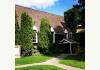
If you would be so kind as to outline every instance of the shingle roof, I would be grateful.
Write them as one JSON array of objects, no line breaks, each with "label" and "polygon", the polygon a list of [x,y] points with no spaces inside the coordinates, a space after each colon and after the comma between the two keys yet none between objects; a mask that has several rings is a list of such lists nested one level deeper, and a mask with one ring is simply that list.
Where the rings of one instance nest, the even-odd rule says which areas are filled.
[{"label": "shingle roof", "polygon": [[54,28],[55,32],[59,32],[57,33],[61,32],[60,33],[64,32],[64,27],[65,29],[64,22],[64,17],[62,16],[57,15],[50,13],[37,10],[25,7],[16,5],[15,7],[16,13],[18,17],[19,23],[20,21],[21,13],[25,12],[29,14],[27,15],[30,15],[31,16],[33,21],[35,21],[35,24],[37,27],[39,29],[42,17],[43,18],[47,18],[49,20],[50,26]]}]

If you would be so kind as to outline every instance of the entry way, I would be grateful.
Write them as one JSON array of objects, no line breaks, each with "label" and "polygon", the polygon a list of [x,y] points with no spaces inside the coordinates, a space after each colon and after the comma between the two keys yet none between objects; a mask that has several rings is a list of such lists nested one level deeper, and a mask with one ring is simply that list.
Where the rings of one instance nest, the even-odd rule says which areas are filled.
[{"label": "entry way", "polygon": [[[71,38],[66,38],[66,34],[55,34],[55,43],[58,44],[58,48],[60,48],[64,50],[61,50],[61,52],[66,52],[70,54],[74,54],[78,52],[79,46],[78,48],[79,43],[75,41]],[[64,48],[65,49],[63,49],[63,48]],[[60,50],[61,49],[59,49],[59,50]]]},{"label": "entry way", "polygon": [[79,48],[78,45],[79,43],[73,40],[69,39],[64,39],[58,44],[61,46],[66,49],[64,49],[67,53],[72,54],[76,54],[77,53]]}]

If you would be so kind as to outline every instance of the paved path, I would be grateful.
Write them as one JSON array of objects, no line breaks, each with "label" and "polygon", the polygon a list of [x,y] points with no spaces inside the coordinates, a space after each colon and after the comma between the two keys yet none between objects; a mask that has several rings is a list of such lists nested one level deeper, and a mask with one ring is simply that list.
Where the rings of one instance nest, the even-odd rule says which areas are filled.
[{"label": "paved path", "polygon": [[62,55],[55,57],[45,62],[37,63],[29,64],[17,66],[15,67],[18,68],[25,67],[37,65],[51,65],[59,67],[65,70],[82,70],[82,69],[70,66],[64,65],[65,64],[60,64],[59,61],[60,60],[69,55],[65,54],[62,54]]}]

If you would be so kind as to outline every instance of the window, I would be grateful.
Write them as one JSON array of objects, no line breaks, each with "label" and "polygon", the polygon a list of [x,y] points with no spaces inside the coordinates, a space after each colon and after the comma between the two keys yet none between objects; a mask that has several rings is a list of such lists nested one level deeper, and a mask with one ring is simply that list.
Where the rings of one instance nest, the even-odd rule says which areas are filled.
[{"label": "window", "polygon": [[38,43],[38,35],[37,37],[38,30],[36,26],[33,26],[33,43]]},{"label": "window", "polygon": [[33,43],[37,43],[37,34],[36,30],[33,30]]}]

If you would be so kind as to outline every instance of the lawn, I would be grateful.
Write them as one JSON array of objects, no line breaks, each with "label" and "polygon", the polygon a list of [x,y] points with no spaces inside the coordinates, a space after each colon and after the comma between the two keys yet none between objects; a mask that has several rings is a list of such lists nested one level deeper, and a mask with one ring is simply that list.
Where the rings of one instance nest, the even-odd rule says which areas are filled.
[{"label": "lawn", "polygon": [[71,66],[80,68],[85,69],[85,60],[84,56],[76,55],[70,55],[68,56],[62,60],[60,60],[60,63],[63,64]]},{"label": "lawn", "polygon": [[48,65],[35,65],[37,66],[33,66],[21,68],[17,68],[14,70],[64,70],[62,69],[54,66]]},{"label": "lawn", "polygon": [[30,56],[18,58],[15,59],[15,65],[19,65],[28,64],[41,62],[48,60],[53,57],[42,55],[37,55],[35,56]]}]

